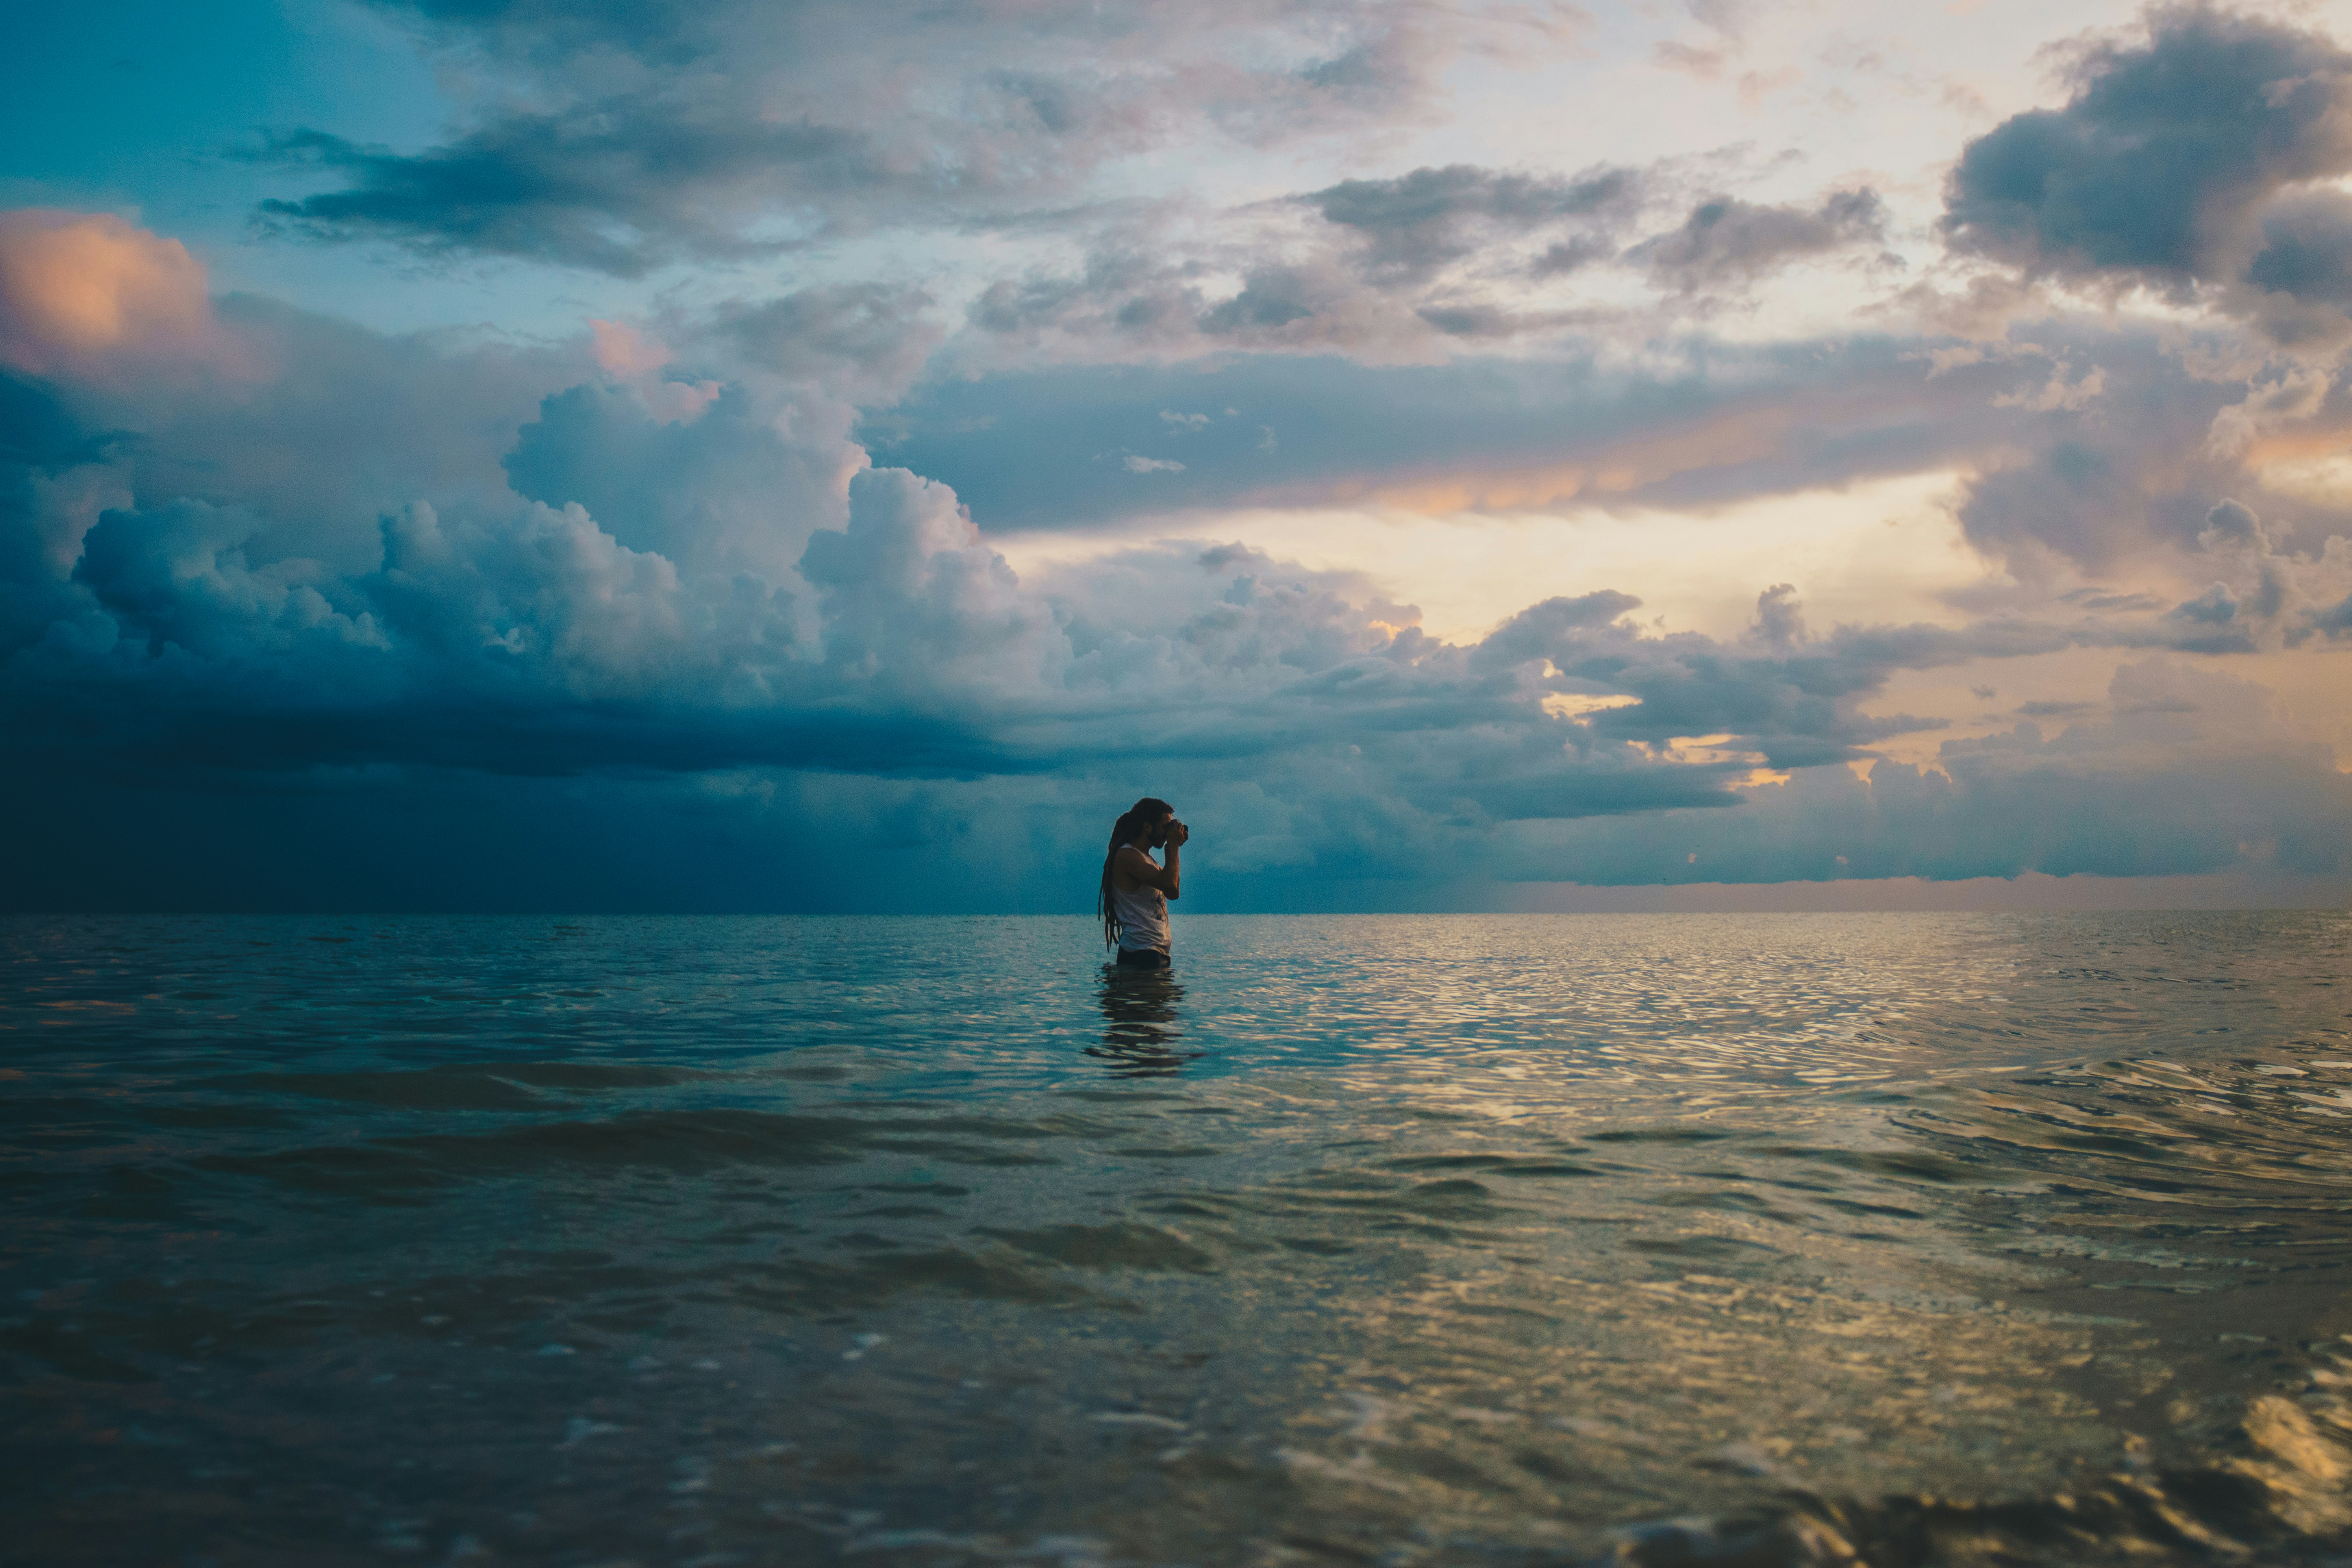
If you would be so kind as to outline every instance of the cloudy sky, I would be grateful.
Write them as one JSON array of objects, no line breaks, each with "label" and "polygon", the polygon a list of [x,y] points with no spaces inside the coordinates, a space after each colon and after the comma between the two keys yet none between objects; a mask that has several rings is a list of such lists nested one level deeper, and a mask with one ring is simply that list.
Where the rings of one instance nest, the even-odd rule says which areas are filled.
[{"label": "cloudy sky", "polygon": [[2142,8],[2095,0],[380,0],[51,6],[18,26],[0,130],[0,792],[13,838],[11,908],[1045,910],[1085,907],[1111,816],[1142,793],[1173,799],[1197,833],[1189,905],[1202,909],[1570,907],[1611,890],[1832,884],[2101,889],[2340,889],[2352,849],[2352,20],[2321,2]]}]

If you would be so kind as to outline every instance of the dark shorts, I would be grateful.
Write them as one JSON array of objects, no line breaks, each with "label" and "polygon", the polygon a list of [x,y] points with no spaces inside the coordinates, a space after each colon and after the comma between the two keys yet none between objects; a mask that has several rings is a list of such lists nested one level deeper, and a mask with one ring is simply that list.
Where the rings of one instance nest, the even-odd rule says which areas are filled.
[{"label": "dark shorts", "polygon": [[1165,968],[1171,966],[1170,953],[1164,950],[1122,948],[1118,951],[1116,963],[1120,967]]}]

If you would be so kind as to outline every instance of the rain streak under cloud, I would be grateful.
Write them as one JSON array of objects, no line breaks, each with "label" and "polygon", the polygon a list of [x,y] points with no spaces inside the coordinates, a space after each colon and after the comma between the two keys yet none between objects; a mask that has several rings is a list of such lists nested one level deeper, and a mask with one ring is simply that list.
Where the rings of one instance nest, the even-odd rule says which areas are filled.
[{"label": "rain streak under cloud", "polygon": [[1341,5],[449,5],[430,1],[227,16],[217,39],[270,83],[51,21],[58,58],[115,59],[152,89],[139,113],[109,121],[72,68],[12,110],[28,127],[0,232],[0,786],[31,845],[7,897],[19,907],[1067,909],[1111,813],[1143,792],[1179,801],[1199,837],[1204,908],[1513,903],[1532,886],[2222,876],[2286,889],[2352,874],[2352,40],[2309,5],[1663,6]]}]

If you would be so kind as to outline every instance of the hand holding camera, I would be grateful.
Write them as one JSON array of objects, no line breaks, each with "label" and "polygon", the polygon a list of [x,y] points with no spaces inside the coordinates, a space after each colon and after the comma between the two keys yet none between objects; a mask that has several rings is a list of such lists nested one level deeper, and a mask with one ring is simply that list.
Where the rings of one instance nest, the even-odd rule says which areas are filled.
[{"label": "hand holding camera", "polygon": [[1180,821],[1171,819],[1168,826],[1166,842],[1172,847],[1180,847],[1189,840],[1189,829],[1186,825]]}]

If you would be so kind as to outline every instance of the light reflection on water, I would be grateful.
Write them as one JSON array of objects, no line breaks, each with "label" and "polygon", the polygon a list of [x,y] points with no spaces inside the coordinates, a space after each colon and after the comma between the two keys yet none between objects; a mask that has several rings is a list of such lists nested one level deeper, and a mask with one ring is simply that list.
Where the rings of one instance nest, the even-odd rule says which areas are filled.
[{"label": "light reflection on water", "polygon": [[1134,968],[1106,964],[1100,975],[1100,1001],[1105,1025],[1099,1044],[1087,1047],[1087,1053],[1108,1063],[1121,1077],[1169,1076],[1181,1071],[1188,1061],[1198,1059],[1202,1052],[1184,1050],[1181,1007],[1185,990],[1173,969]]},{"label": "light reflection on water", "polygon": [[5,1446],[12,1532],[35,1562],[1296,1563],[2321,1561],[2352,1551],[2347,1199],[2352,1196],[2352,919],[2325,915],[1193,918],[1173,972],[1106,970],[1083,920],[54,920],[0,925]]}]

